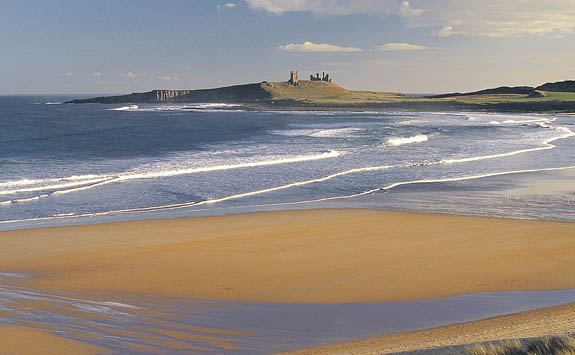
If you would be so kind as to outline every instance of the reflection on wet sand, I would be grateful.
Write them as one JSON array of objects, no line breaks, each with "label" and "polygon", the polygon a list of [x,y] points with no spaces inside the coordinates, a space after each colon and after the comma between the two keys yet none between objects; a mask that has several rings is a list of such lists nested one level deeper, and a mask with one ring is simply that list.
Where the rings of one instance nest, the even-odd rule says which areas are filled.
[{"label": "reflection on wet sand", "polygon": [[[1,323],[15,326],[19,329],[25,328],[38,334],[53,335],[81,344],[94,345],[83,350],[105,349],[121,353],[134,352],[149,352],[192,351],[207,352],[215,350],[229,351],[242,349],[246,343],[243,338],[250,336],[251,332],[238,330],[213,329],[185,324],[179,318],[179,314],[200,306],[205,308],[213,305],[195,301],[167,302],[157,298],[153,301],[166,303],[151,304],[151,297],[127,297],[119,301],[92,300],[86,299],[77,294],[64,295],[26,289],[18,286],[2,285],[0,289],[0,311]],[[74,351],[84,352],[81,348]]]}]

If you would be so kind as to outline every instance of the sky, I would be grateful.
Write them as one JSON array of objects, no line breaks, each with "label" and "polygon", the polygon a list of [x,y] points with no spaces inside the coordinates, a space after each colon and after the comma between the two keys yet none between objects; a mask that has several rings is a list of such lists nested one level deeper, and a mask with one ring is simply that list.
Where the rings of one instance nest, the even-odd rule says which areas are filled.
[{"label": "sky", "polygon": [[288,80],[290,70],[299,70],[301,80],[316,72],[329,72],[335,82],[348,89],[418,93],[439,93],[476,90],[505,85],[538,85],[545,82],[575,79],[575,0],[218,0],[0,0],[0,94],[105,94],[138,92],[161,88],[178,89],[208,88],[253,82]]}]

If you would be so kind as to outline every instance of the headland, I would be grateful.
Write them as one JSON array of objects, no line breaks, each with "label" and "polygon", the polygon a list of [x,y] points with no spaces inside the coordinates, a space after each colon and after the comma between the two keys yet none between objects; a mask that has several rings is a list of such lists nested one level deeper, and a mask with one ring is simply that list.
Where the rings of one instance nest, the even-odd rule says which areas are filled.
[{"label": "headland", "polygon": [[191,90],[177,90],[159,89],[146,92],[115,96],[110,96],[73,100],[68,103],[132,104],[193,103],[208,103],[212,102],[242,104],[244,109],[263,110],[341,110],[416,111],[469,111],[514,112],[575,112],[575,81],[566,81],[543,84],[537,87],[524,86],[510,87],[506,86],[466,93],[452,93],[423,97],[411,97],[404,94],[392,92],[358,91],[348,90],[336,84],[329,75],[310,77],[310,80],[299,80],[296,72],[292,72],[290,80],[281,82],[263,82],[209,89]]}]

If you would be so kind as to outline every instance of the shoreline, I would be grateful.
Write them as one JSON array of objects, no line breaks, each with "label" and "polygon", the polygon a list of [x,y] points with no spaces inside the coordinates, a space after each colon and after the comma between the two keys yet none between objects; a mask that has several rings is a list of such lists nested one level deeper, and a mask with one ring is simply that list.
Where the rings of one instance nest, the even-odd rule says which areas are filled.
[{"label": "shoreline", "polygon": [[[316,200],[241,206],[197,209],[183,202],[181,207],[170,206],[164,211],[160,205],[156,208],[147,207],[132,212],[114,211],[97,212],[84,215],[42,217],[24,220],[0,221],[0,231],[10,231],[69,226],[93,225],[124,222],[184,218],[198,218],[239,215],[263,212],[275,212],[301,210],[330,209],[337,210],[351,209],[356,210],[371,210],[423,214],[433,214],[451,216],[463,216],[508,219],[565,222],[575,222],[575,217],[568,213],[561,219],[547,213],[539,216],[528,215],[524,216],[509,212],[509,205],[505,211],[500,207],[500,213],[474,213],[463,208],[456,200],[448,202],[455,207],[448,209],[425,209],[414,206],[410,199],[403,201],[401,195],[410,194],[410,188],[430,184],[447,186],[451,184],[460,185],[478,181],[483,192],[491,195],[492,200],[484,203],[501,203],[494,199],[498,197],[507,201],[507,196],[520,197],[534,195],[544,197],[571,196],[575,190],[575,185],[569,177],[575,176],[575,166],[512,171],[449,179],[406,181],[378,189],[374,189],[372,193],[356,196],[345,196]],[[494,186],[512,180],[519,180],[520,186],[505,189],[494,188]],[[414,193],[424,200],[429,198],[434,192],[421,191]],[[556,186],[552,188],[544,183],[550,178]],[[382,193],[389,194],[381,200]],[[475,185],[470,191],[478,191]],[[343,205],[340,201],[347,201]]]},{"label": "shoreline", "polygon": [[522,113],[545,114],[565,114],[567,115],[575,113],[575,101],[549,101],[533,102],[511,103],[498,103],[476,104],[453,101],[423,102],[418,102],[414,100],[412,101],[382,103],[344,104],[284,103],[264,104],[245,103],[242,107],[249,110],[256,111],[347,111],[366,112],[370,111],[387,112],[446,112],[451,113],[474,112],[497,113]]},{"label": "shoreline", "polygon": [[[463,103],[455,101],[425,102],[410,101],[385,103],[341,104],[289,103],[278,102],[273,104],[266,103],[234,102],[213,102],[234,105],[241,105],[238,110],[251,111],[274,111],[278,112],[295,111],[302,111],[319,112],[323,111],[346,112],[381,112],[385,113],[402,112],[464,113],[469,112],[491,113],[554,114],[571,115],[575,114],[575,101],[548,101],[519,104],[515,103],[502,103],[480,104]],[[121,105],[172,105],[177,104],[184,105],[203,104],[207,102],[180,102],[176,101],[156,102],[136,102],[127,101],[114,103],[109,102],[103,103],[73,103],[65,102],[62,104],[88,105],[93,104],[114,106]],[[231,108],[210,107],[211,111],[226,111]],[[204,111],[194,108],[189,111]]]}]

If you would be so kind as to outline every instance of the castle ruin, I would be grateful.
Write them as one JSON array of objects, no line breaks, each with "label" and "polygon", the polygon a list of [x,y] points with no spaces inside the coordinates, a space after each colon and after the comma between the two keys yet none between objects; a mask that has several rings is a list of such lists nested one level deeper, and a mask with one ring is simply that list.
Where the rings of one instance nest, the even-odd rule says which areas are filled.
[{"label": "castle ruin", "polygon": [[327,74],[324,72],[323,71],[321,79],[319,73],[316,73],[316,76],[310,75],[310,81],[317,81],[330,82],[332,81],[329,74]]},{"label": "castle ruin", "polygon": [[295,86],[299,86],[298,73],[298,71],[291,71],[290,74],[290,80],[288,82],[293,85]]},{"label": "castle ruin", "polygon": [[[328,82],[332,82],[330,75],[323,72],[321,78],[319,73],[316,73],[316,76],[312,75],[310,75],[310,81],[314,82],[317,81]],[[298,71],[290,71],[290,78],[288,81],[288,83],[294,86],[299,86]]]}]

